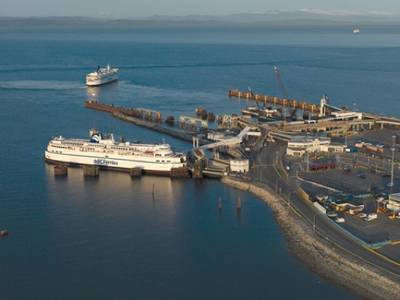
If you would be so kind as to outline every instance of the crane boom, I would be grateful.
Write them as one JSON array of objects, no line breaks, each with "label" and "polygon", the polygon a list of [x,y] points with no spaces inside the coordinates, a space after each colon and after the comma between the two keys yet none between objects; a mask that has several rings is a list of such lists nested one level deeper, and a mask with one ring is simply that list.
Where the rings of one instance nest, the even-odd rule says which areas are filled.
[{"label": "crane boom", "polygon": [[[279,70],[277,66],[275,64],[274,66],[274,73],[276,77],[277,82],[282,94],[285,99],[288,99],[288,94],[286,89],[283,83],[283,81]],[[297,113],[297,109],[293,109],[290,115],[291,120],[292,119],[295,118],[295,117]]]},{"label": "crane boom", "polygon": [[283,83],[280,72],[277,66],[275,64],[274,66],[274,74],[275,74],[278,85],[282,93],[282,96],[286,99],[288,99],[288,94],[286,89]]}]

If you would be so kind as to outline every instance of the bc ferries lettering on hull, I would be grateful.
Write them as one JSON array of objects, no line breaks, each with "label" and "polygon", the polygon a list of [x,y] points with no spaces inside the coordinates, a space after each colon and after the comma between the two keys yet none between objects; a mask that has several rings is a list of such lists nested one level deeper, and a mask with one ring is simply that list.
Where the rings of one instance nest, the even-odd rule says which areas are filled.
[{"label": "bc ferries lettering on hull", "polygon": [[170,175],[172,169],[186,167],[186,156],[181,153],[176,153],[172,151],[169,144],[144,144],[125,142],[116,142],[112,134],[107,135],[99,133],[95,130],[90,130],[90,139],[67,139],[61,136],[52,139],[49,143],[45,152],[45,160],[50,163],[70,165],[73,166],[92,165],[99,166],[103,168],[125,171],[129,171],[134,168],[140,168],[146,174]]},{"label": "bc ferries lettering on hull", "polygon": [[109,64],[105,67],[98,67],[97,70],[91,73],[87,74],[86,79],[86,85],[89,86],[98,86],[113,82],[118,80],[118,68],[111,68]]}]

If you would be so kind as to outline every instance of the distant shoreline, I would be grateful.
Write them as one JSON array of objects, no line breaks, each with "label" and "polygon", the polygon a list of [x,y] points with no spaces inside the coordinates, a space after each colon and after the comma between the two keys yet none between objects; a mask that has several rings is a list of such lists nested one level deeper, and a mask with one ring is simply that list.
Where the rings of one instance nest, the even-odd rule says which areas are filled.
[{"label": "distant shoreline", "polygon": [[[178,18],[168,17],[157,17],[137,19],[121,18],[117,19],[109,18],[75,17],[8,17],[0,16],[0,27],[41,27],[46,26],[69,27],[99,27],[103,26],[120,27],[132,27],[179,28],[209,28],[213,27],[226,28],[301,28],[351,28],[355,22],[350,20],[339,20],[314,18],[308,19],[291,19],[271,20],[267,19],[263,20],[245,20],[247,19],[240,20],[233,18],[230,21],[229,16],[220,19],[216,17],[207,18],[207,16],[201,17],[182,17]],[[370,21],[362,20],[357,22],[357,26],[361,28],[365,27],[374,28],[400,27],[400,21],[390,20],[391,21],[372,20]]]}]

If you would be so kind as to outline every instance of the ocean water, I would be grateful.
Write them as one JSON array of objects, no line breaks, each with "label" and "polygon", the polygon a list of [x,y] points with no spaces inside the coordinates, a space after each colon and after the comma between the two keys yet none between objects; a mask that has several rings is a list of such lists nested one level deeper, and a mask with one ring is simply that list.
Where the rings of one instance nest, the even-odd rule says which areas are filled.
[{"label": "ocean water", "polygon": [[[251,89],[256,92],[279,95],[272,69],[273,65],[278,65],[290,97],[317,102],[322,93],[327,93],[333,103],[375,112],[396,115],[400,113],[398,94],[400,88],[399,29],[366,32],[356,36],[340,30],[299,32],[295,29],[282,32],[255,30],[183,30],[115,28],[111,29],[26,28],[21,30],[4,29],[0,31],[0,170],[0,227],[10,230],[10,237],[0,240],[0,290],[2,299],[285,299],[353,299],[351,293],[319,278],[288,253],[284,238],[268,207],[250,194],[234,190],[212,180],[195,181],[146,176],[139,180],[131,180],[127,174],[102,172],[99,179],[85,180],[80,169],[71,169],[67,178],[55,179],[51,167],[43,163],[43,152],[51,136],[86,137],[92,127],[134,140],[171,143],[176,150],[185,151],[191,149],[189,144],[114,119],[107,115],[84,109],[83,104],[87,97],[121,105],[156,109],[166,115],[194,114],[195,107],[202,106],[215,113],[236,112],[247,103],[226,97],[229,88]],[[120,82],[99,88],[85,88],[84,75],[99,65],[108,63],[120,67]],[[235,202],[239,195],[244,202],[241,214],[236,213]],[[223,199],[223,210],[217,210],[217,199],[220,195]],[[155,188],[154,200],[152,196],[153,183]]]}]

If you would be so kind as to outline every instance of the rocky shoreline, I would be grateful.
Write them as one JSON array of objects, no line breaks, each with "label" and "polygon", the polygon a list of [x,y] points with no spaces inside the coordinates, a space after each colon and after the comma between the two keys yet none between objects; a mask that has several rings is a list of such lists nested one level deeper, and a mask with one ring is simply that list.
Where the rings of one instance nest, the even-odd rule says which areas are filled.
[{"label": "rocky shoreline", "polygon": [[361,297],[369,299],[400,299],[400,282],[391,278],[378,269],[364,262],[317,236],[307,224],[299,217],[289,211],[282,200],[279,196],[268,190],[249,183],[240,181],[225,177],[221,181],[230,186],[242,190],[250,192],[266,202],[272,210],[276,219],[283,230],[288,243],[290,251],[295,255],[315,272],[322,277],[332,281],[350,290]]}]

